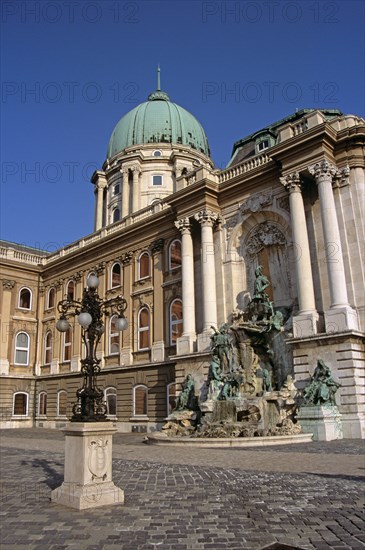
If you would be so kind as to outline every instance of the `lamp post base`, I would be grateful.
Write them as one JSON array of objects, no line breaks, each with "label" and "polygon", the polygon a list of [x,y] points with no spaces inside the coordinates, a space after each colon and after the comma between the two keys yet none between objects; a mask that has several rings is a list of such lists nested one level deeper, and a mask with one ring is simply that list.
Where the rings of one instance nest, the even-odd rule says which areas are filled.
[{"label": "lamp post base", "polygon": [[108,422],[74,422],[69,424],[67,428],[63,430],[65,434],[65,450],[64,483],[52,492],[51,497],[52,502],[80,510],[97,507],[124,503],[124,491],[116,486],[112,480],[112,436],[117,430]]}]

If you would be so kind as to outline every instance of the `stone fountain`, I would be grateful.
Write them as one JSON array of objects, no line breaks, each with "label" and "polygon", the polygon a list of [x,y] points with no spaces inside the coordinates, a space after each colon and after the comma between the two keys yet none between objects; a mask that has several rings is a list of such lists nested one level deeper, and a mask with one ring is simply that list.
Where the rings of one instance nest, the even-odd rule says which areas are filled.
[{"label": "stone fountain", "polygon": [[196,440],[197,445],[207,440],[211,442],[218,438],[221,442],[239,438],[252,439],[270,440],[275,439],[275,443],[303,440],[310,441],[313,434],[301,434],[301,427],[295,420],[301,398],[293,380],[293,369],[285,341],[285,311],[275,308],[266,291],[270,283],[268,279],[262,272],[262,266],[257,266],[255,273],[255,283],[253,296],[245,311],[236,310],[232,316],[232,322],[223,324],[219,329],[212,327],[213,331],[211,338],[211,357],[207,379],[201,388],[196,388],[193,377],[190,373],[184,381],[175,410],[171,413],[162,429],[164,434],[148,436],[149,443],[164,442],[163,438],[171,440],[179,436],[183,439]]}]

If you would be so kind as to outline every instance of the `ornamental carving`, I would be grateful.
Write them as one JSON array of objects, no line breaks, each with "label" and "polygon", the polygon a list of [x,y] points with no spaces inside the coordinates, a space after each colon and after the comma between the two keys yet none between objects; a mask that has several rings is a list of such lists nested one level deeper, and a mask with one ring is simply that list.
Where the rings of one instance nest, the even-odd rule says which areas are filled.
[{"label": "ornamental carving", "polygon": [[122,262],[123,266],[129,265],[130,264],[133,257],[133,253],[132,251],[128,251],[128,252],[122,254],[120,258],[121,262]]},{"label": "ornamental carving", "polygon": [[268,194],[264,195],[260,194],[260,195],[253,196],[249,198],[242,203],[240,207],[240,211],[243,215],[249,212],[257,212],[261,210],[265,207],[272,204],[272,195]]},{"label": "ornamental carving", "polygon": [[347,185],[349,185],[349,179],[350,169],[347,165],[346,167],[339,169],[336,176],[336,184],[340,187]]},{"label": "ornamental carving", "polygon": [[92,269],[96,274],[97,275],[101,275],[104,271],[105,270],[106,262],[100,262],[99,264],[95,265]]},{"label": "ornamental carving", "polygon": [[202,226],[206,226],[213,227],[213,226],[218,219],[218,214],[208,209],[205,209],[195,214],[194,217]]},{"label": "ornamental carving", "polygon": [[278,198],[276,202],[278,207],[288,212],[290,212],[289,197],[287,196],[282,197]]},{"label": "ornamental carving", "polygon": [[294,192],[301,192],[302,187],[299,172],[294,172],[292,173],[287,175],[279,178],[282,185],[286,188],[289,193]]},{"label": "ornamental carving", "polygon": [[150,246],[150,249],[152,253],[160,252],[163,249],[164,245],[164,239],[160,238],[152,242]]},{"label": "ornamental carving", "polygon": [[99,438],[91,441],[88,447],[89,448],[88,467],[90,472],[92,476],[92,481],[98,480],[103,482],[107,477],[107,470],[109,461],[110,449],[108,439]]},{"label": "ornamental carving", "polygon": [[314,176],[316,180],[331,179],[337,175],[338,171],[336,166],[326,160],[321,161],[308,167],[310,174]]},{"label": "ornamental carving", "polygon": [[190,234],[191,226],[190,221],[188,217],[184,217],[186,218],[183,218],[174,222],[176,228],[183,234]]},{"label": "ornamental carving", "polygon": [[286,240],[285,236],[278,228],[274,223],[265,222],[255,227],[247,240],[246,249],[250,255],[254,255],[260,252],[264,247],[276,245],[283,246],[286,244]]},{"label": "ornamental carving", "polygon": [[13,289],[16,283],[14,280],[5,280],[5,278],[2,282],[4,289],[9,290]]},{"label": "ornamental carving", "polygon": [[82,278],[83,272],[81,271],[79,271],[74,274],[73,278],[75,282],[79,282]]}]

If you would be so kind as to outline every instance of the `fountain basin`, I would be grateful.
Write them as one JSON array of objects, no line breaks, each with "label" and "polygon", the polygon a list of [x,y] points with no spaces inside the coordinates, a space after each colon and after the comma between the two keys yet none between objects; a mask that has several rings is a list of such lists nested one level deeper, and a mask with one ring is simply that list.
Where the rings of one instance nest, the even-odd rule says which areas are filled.
[{"label": "fountain basin", "polygon": [[208,438],[174,437],[170,437],[162,433],[152,433],[146,435],[146,443],[153,445],[157,445],[204,448],[235,448],[256,447],[293,444],[304,443],[308,443],[312,442],[313,434],[309,433],[301,434],[274,436],[252,437],[213,438]]}]

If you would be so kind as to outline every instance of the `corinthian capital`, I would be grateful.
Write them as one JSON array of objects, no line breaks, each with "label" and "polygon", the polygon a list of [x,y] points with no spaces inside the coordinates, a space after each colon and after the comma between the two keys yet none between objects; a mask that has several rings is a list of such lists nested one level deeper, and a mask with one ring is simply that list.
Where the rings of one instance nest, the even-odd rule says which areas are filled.
[{"label": "corinthian capital", "polygon": [[336,176],[338,171],[336,166],[325,159],[317,163],[308,167],[310,174],[314,176],[317,182],[326,179],[331,179]]},{"label": "corinthian capital", "polygon": [[281,177],[280,176],[280,181],[283,186],[291,193],[292,192],[301,192],[302,185],[301,182],[299,172],[294,172],[285,176]]},{"label": "corinthian capital", "polygon": [[15,282],[14,280],[10,280],[4,279],[3,281],[2,279],[2,284],[4,288],[5,289],[10,290],[15,287]]},{"label": "corinthian capital", "polygon": [[194,217],[202,226],[208,226],[212,227],[217,220],[218,218],[218,214],[208,209],[205,209],[195,214]]},{"label": "corinthian capital", "polygon": [[174,222],[176,228],[183,234],[190,234],[191,226],[190,221],[188,217],[184,217],[186,218],[183,218]]}]

